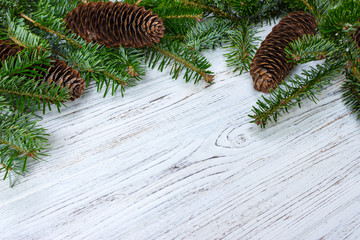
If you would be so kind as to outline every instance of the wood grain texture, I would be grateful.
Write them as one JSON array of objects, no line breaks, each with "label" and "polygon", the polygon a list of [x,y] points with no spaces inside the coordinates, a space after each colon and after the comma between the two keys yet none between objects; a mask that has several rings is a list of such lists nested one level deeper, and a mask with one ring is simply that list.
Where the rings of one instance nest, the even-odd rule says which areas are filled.
[{"label": "wood grain texture", "polygon": [[[318,104],[305,100],[301,109],[295,108],[291,114],[283,116],[277,124],[271,124],[264,130],[249,122],[251,107],[262,94],[253,90],[251,77],[248,73],[238,76],[226,67],[223,49],[205,53],[213,65],[212,69],[216,74],[215,83],[208,87],[204,82],[196,85],[178,80],[172,80],[166,72],[149,71],[147,77],[135,87],[127,90],[125,97],[118,96],[102,98],[93,85],[86,89],[86,95],[71,104],[60,113],[52,112],[46,114],[41,124],[49,130],[52,149],[45,161],[30,163],[28,175],[14,188],[9,189],[5,181],[0,186],[0,239],[209,239],[360,239],[360,175],[359,122],[342,103],[340,87],[343,77],[339,78],[319,96]],[[264,38],[271,28],[266,26],[260,37]],[[296,68],[293,74],[301,71],[302,66]]]}]

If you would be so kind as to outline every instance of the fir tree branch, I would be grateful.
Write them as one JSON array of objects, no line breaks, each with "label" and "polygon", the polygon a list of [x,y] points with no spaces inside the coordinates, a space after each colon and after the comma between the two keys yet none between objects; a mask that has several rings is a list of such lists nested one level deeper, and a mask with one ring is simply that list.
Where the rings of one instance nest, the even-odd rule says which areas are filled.
[{"label": "fir tree branch", "polygon": [[14,149],[21,154],[25,155],[29,157],[32,157],[37,153],[33,151],[31,152],[30,152],[26,149],[22,149],[21,147],[14,145],[11,143],[0,139],[0,145],[5,145],[9,146],[9,147]]},{"label": "fir tree branch", "polygon": [[310,61],[320,60],[327,58],[332,58],[340,54],[334,54],[339,52],[339,47],[334,43],[326,39],[319,35],[305,35],[300,39],[296,40],[289,44],[289,47],[286,48],[285,51],[289,59],[296,64],[302,63],[306,63]]},{"label": "fir tree branch", "polygon": [[58,44],[53,47],[54,52],[73,65],[79,70],[85,80],[89,82],[91,77],[97,84],[99,90],[106,86],[104,94],[105,96],[112,85],[112,94],[115,94],[115,90],[120,87],[122,96],[125,90],[124,86],[129,87],[134,86],[135,80],[140,80],[145,74],[145,55],[143,49],[125,48],[122,47],[118,48],[108,48],[91,43],[86,45],[81,49],[74,49],[74,51],[68,51],[66,44],[64,52],[62,48],[62,44]]},{"label": "fir tree branch", "polygon": [[357,118],[360,118],[360,71],[358,70],[358,66],[353,66],[346,69],[346,78],[347,78],[342,87],[343,94],[343,98],[346,105],[353,110],[354,113],[357,114]]},{"label": "fir tree branch", "polygon": [[37,22],[26,15],[22,13],[21,12],[21,17],[22,17],[33,24],[34,26],[44,30],[52,34],[53,34],[57,35],[60,39],[64,39],[74,45],[80,48],[82,48],[82,45],[81,45],[72,39],[64,35],[59,32],[53,30]]},{"label": "fir tree branch", "polygon": [[[184,49],[179,46],[172,46],[175,47],[174,51],[165,48],[158,45],[153,45],[151,48],[155,50],[165,56],[164,60],[160,64],[159,69],[162,70],[166,66],[168,66],[171,62],[172,59],[175,63],[172,68],[173,77],[177,78],[182,69],[182,66],[188,68],[184,77],[188,82],[192,77],[195,72],[198,76],[194,75],[195,82],[199,81],[199,76],[201,77],[208,83],[211,83],[215,75],[211,75],[209,71],[205,70],[211,65],[206,62],[204,58],[199,58],[195,53],[190,50]],[[160,60],[160,56],[156,56],[152,55],[149,59],[149,65],[155,66],[156,63]],[[186,59],[182,56],[185,56],[189,59]],[[193,60],[190,63],[189,58]],[[199,65],[197,66],[193,64]]]},{"label": "fir tree branch", "polygon": [[301,100],[308,97],[311,101],[316,102],[315,93],[321,91],[325,85],[328,85],[333,78],[341,71],[343,64],[338,62],[336,63],[331,63],[325,62],[323,66],[317,64],[316,68],[311,67],[311,70],[303,70],[302,76],[296,75],[292,78],[288,78],[287,82],[283,82],[283,88],[279,87],[270,92],[270,96],[267,98],[262,95],[262,100],[257,100],[257,107],[253,107],[253,115],[248,116],[254,119],[251,121],[262,127],[265,127],[269,121],[273,121],[277,122],[277,118],[283,114],[288,112],[295,105],[301,106]]},{"label": "fir tree branch", "polygon": [[[0,74],[0,93],[8,98],[20,112],[28,108],[32,111],[34,111],[36,107],[40,110],[40,103],[43,103],[43,111],[45,111],[45,106],[48,105],[49,109],[51,109],[50,104],[52,103],[56,105],[59,111],[61,106],[70,99],[70,95],[68,89],[57,86],[55,84],[41,83],[43,75],[46,71],[45,67],[49,67],[51,59],[49,57],[51,52],[42,52],[38,50],[26,49],[15,57],[9,57],[6,61],[2,63],[2,68]],[[41,79],[38,80],[39,76]]]},{"label": "fir tree branch", "polygon": [[255,54],[256,49],[256,45],[261,38],[254,36],[258,33],[251,25],[247,24],[243,24],[236,29],[228,31],[229,37],[228,41],[230,44],[225,48],[229,50],[224,56],[228,59],[226,60],[228,67],[234,67],[234,72],[239,70],[241,75],[245,71],[249,71],[250,69],[251,62]]},{"label": "fir tree branch", "polygon": [[186,46],[195,51],[200,51],[211,48],[214,49],[222,44],[228,35],[228,31],[232,25],[230,21],[218,20],[210,20],[201,22],[195,26],[189,29],[183,42],[186,43]]},{"label": "fir tree branch", "polygon": [[236,16],[230,14],[222,10],[208,5],[202,4],[201,3],[196,1],[197,0],[180,0],[183,4],[198,8],[200,8],[211,12],[221,17],[224,17],[230,19],[234,21],[239,21],[240,19]]},{"label": "fir tree branch", "polygon": [[24,24],[22,19],[15,22],[10,19],[10,17],[8,17],[7,30],[4,39],[10,38],[16,44],[25,48],[36,48],[40,50],[41,49],[45,51],[49,49],[49,42],[32,33],[31,30],[27,28]]},{"label": "fir tree branch", "polygon": [[38,160],[45,155],[43,152],[47,147],[47,141],[45,131],[43,128],[37,127],[37,120],[31,115],[24,115],[13,111],[3,97],[0,96],[0,167],[1,165],[0,172],[5,170],[4,180],[9,177],[11,186],[11,173],[16,174],[21,174],[25,172],[27,163],[29,159]]},{"label": "fir tree branch", "polygon": [[[86,46],[90,45],[86,43],[83,45],[68,37],[67,37],[59,32],[42,25],[29,18],[29,19],[25,18],[28,16],[24,15],[26,16],[21,16],[34,24],[35,26],[45,30],[49,33],[51,34],[55,34],[57,36],[61,39],[65,39],[66,40],[76,47],[80,49],[84,49],[82,48],[88,49]],[[118,84],[122,85],[123,86],[128,86],[127,80],[117,76],[116,71],[109,69],[100,71],[101,74],[111,79]],[[64,59],[69,60],[71,61],[74,66],[79,68],[83,71],[91,73],[97,72],[95,71],[93,66],[89,65],[85,68],[79,64],[80,63],[73,60],[76,58],[70,58],[70,59],[65,57]],[[105,78],[104,78],[100,76],[94,78],[95,80],[100,81],[101,81],[99,85],[98,91],[100,89],[103,84],[105,80]],[[97,45],[96,45],[96,47],[91,50],[93,52],[88,52],[89,55],[89,53],[96,57],[96,48],[101,47]],[[57,51],[52,48],[52,50],[58,54],[63,56],[64,57],[65,56],[58,51]],[[105,95],[106,95],[109,84],[105,84],[106,88]],[[89,82],[89,75],[86,75],[85,79]],[[104,59],[104,62],[109,61],[108,59]],[[114,87],[113,89],[114,89],[118,87]],[[125,88],[121,88],[122,90]]]},{"label": "fir tree branch", "polygon": [[323,36],[341,42],[342,38],[347,37],[357,30],[355,29],[360,26],[359,15],[360,17],[360,5],[358,0],[340,0],[341,4],[338,4],[329,8],[329,9],[319,24],[319,29]]}]

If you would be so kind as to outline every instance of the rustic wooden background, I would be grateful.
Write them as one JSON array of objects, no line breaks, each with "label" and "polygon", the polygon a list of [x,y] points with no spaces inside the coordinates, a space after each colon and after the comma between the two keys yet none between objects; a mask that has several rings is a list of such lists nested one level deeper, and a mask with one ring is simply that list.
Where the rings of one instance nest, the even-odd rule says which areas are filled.
[{"label": "rustic wooden background", "polygon": [[[149,71],[147,77],[134,88],[127,89],[125,97],[117,96],[103,98],[92,84],[81,99],[70,104],[59,115],[56,111],[46,114],[42,123],[48,130],[52,149],[43,161],[29,164],[28,173],[12,190],[5,181],[0,184],[0,239],[145,239],[360,239],[360,127],[360,122],[343,103],[340,89],[343,76],[339,78],[319,96],[318,104],[305,100],[301,109],[295,108],[293,112],[281,118],[278,124],[271,124],[264,130],[249,122],[251,107],[262,94],[252,89],[252,80],[248,73],[238,76],[225,63],[224,50],[220,49],[205,53],[213,65],[212,69],[216,74],[215,83],[211,85],[186,83],[182,79],[172,80],[166,72]],[[267,26],[261,34],[263,39],[272,28]],[[299,73],[303,65],[294,70]]]}]

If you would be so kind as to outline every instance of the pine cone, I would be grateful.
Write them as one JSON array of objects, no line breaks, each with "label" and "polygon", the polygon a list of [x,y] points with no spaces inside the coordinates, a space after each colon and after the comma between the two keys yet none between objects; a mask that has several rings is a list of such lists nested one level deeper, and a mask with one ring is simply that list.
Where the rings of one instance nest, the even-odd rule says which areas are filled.
[{"label": "pine cone", "polygon": [[250,73],[253,79],[254,87],[257,91],[267,92],[271,89],[275,89],[278,84],[280,84],[289,73],[294,66],[294,63],[289,63],[284,49],[289,45],[289,43],[301,37],[305,34],[309,34],[314,35],[316,32],[317,23],[314,17],[303,12],[292,12],[286,16],[273,28],[271,32],[261,44],[254,57],[251,64]]},{"label": "pine cone", "polygon": [[57,59],[51,59],[56,62],[52,62],[52,66],[48,67],[47,71],[48,73],[44,75],[43,80],[42,78],[41,84],[48,82],[49,84],[54,83],[59,86],[69,88],[71,97],[70,100],[73,101],[81,96],[85,89],[85,84],[84,79],[82,79],[79,72],[71,67],[67,66],[65,62],[61,60]]},{"label": "pine cone", "polygon": [[135,4],[131,5],[127,3],[122,3],[118,2],[114,3],[110,1],[106,3],[102,2],[92,2],[79,5],[72,11],[68,13],[65,19],[68,28],[80,36],[88,42],[93,41],[108,47],[118,47],[122,46],[127,47],[140,47],[149,46],[155,43],[159,43],[160,39],[164,36],[164,32],[165,28],[162,21],[157,14],[153,14],[151,10],[145,10],[144,7],[139,7]]},{"label": "pine cone", "polygon": [[[85,84],[84,79],[80,78],[80,73],[71,67],[67,66],[65,62],[61,60],[51,58],[55,61],[52,62],[50,67],[48,66],[43,66],[41,67],[47,69],[48,73],[40,72],[43,77],[41,79],[40,75],[37,80],[41,84],[47,82],[50,84],[53,83],[62,87],[67,87],[70,91],[71,99],[72,101],[81,96],[85,88]],[[0,57],[1,61],[5,61],[9,56],[14,56],[18,53],[23,50],[23,47],[17,45],[9,41],[0,41]]]}]

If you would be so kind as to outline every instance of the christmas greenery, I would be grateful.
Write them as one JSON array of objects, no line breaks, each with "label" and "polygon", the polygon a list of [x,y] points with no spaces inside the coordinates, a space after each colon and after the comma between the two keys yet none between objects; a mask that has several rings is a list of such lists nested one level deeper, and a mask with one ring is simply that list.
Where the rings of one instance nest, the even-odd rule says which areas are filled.
[{"label": "christmas greenery", "polygon": [[318,30],[318,34],[314,36],[305,36],[301,39],[296,40],[286,49],[289,59],[297,64],[322,59],[326,59],[323,66],[319,65],[309,71],[304,71],[302,75],[289,78],[287,83],[273,91],[268,95],[262,97],[252,109],[253,114],[249,115],[257,125],[265,127],[269,121],[276,121],[281,114],[289,112],[289,109],[296,104],[300,107],[300,103],[302,99],[307,98],[315,102],[317,99],[314,95],[320,93],[326,85],[331,84],[330,80],[339,75],[345,75],[346,79],[343,84],[343,96],[346,104],[352,109],[354,113],[359,113],[360,99],[359,94],[360,90],[359,85],[360,79],[357,70],[359,66],[360,52],[354,41],[354,35],[358,31],[360,11],[360,7],[357,1],[348,0],[336,1],[309,1],[303,0],[298,2],[299,7],[303,3],[304,10],[316,16],[319,25]]},{"label": "christmas greenery", "polygon": [[[72,32],[66,21],[66,16],[71,12],[76,21],[83,21],[81,26],[88,26],[90,19],[77,18],[77,12],[72,12],[79,4],[87,4],[86,0],[0,0],[0,40],[17,44],[22,50],[14,56],[8,56],[1,62],[0,85],[0,172],[4,172],[4,179],[26,172],[26,162],[40,159],[47,147],[45,130],[38,126],[37,110],[45,112],[55,106],[59,111],[71,97],[68,89],[55,84],[39,83],[39,75],[48,73],[48,67],[57,59],[65,61],[67,65],[77,70],[88,85],[92,80],[97,85],[97,89],[105,95],[124,94],[127,88],[135,85],[144,77],[147,67],[156,68],[160,71],[166,70],[175,79],[181,77],[187,82],[205,81],[210,84],[215,80],[209,61],[201,54],[206,50],[221,47],[226,49],[225,55],[228,66],[240,74],[250,69],[250,65],[260,41],[257,35],[259,26],[283,16],[292,11],[304,11],[314,16],[318,22],[318,33],[314,36],[306,36],[293,42],[285,50],[289,60],[297,64],[320,60],[324,61],[309,70],[304,70],[302,74],[287,78],[280,87],[261,98],[253,108],[252,121],[264,128],[271,121],[277,121],[278,117],[286,112],[306,98],[316,101],[316,95],[338,75],[345,75],[342,89],[345,103],[360,117],[360,86],[359,61],[360,55],[355,34],[359,29],[360,4],[355,0],[254,0],[124,0],[123,3],[135,4],[158,15],[163,22],[165,32],[160,42],[142,48],[124,47],[107,47],[99,44],[89,30],[79,28],[80,36]],[[101,33],[105,39],[114,33],[103,28]],[[126,23],[122,28],[132,31]],[[117,14],[120,8],[115,7],[113,12]],[[110,22],[110,28],[116,23]]]}]

